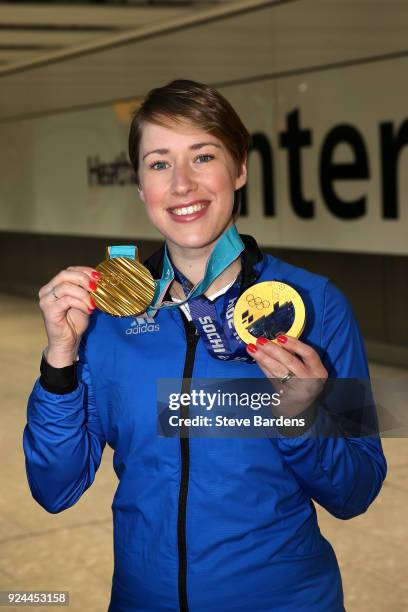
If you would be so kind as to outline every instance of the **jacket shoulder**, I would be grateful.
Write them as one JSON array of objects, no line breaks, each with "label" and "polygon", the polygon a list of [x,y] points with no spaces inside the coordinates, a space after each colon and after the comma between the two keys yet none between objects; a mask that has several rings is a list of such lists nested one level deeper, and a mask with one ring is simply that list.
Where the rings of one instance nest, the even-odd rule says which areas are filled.
[{"label": "jacket shoulder", "polygon": [[262,274],[262,280],[280,280],[283,282],[291,282],[307,290],[318,289],[325,290],[326,286],[330,281],[327,277],[310,271],[306,269],[289,263],[279,259],[269,254],[264,254],[264,264]]}]

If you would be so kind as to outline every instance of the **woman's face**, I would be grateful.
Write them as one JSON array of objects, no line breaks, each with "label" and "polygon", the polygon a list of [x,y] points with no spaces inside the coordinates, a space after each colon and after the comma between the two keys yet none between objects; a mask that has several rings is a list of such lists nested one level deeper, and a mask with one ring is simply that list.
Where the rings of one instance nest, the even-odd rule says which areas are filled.
[{"label": "woman's face", "polygon": [[234,192],[245,184],[247,176],[245,162],[239,170],[224,143],[215,137],[187,123],[169,123],[166,128],[146,121],[143,126],[139,155],[139,194],[145,204],[148,215],[153,224],[166,239],[168,243],[188,248],[199,248],[212,244],[233,222],[232,213],[234,201]]}]

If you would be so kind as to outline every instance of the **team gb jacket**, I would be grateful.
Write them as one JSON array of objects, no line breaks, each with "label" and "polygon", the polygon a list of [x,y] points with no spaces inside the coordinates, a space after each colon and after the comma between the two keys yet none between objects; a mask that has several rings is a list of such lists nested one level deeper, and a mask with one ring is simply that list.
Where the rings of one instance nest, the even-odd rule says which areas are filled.
[{"label": "team gb jacket", "polygon": [[[64,395],[48,391],[37,378],[29,398],[23,440],[28,481],[33,497],[47,512],[58,513],[74,505],[92,484],[106,443],[114,450],[113,466],[119,481],[112,505],[114,528],[114,571],[109,612],[157,611],[226,612],[339,612],[344,610],[341,576],[333,549],[319,531],[314,500],[338,519],[348,519],[365,512],[377,495],[387,472],[379,436],[349,437],[330,437],[311,435],[318,422],[301,436],[265,438],[169,438],[157,436],[156,383],[158,378],[264,378],[258,364],[218,360],[210,355],[192,325],[177,308],[160,310],[149,326],[133,317],[116,318],[95,309],[80,347],[76,387]],[[301,295],[306,305],[307,321],[301,340],[316,348],[331,378],[368,378],[367,362],[361,335],[350,306],[342,293],[326,278],[261,253],[253,239],[243,236],[246,247],[243,256],[243,290],[252,284],[273,279],[291,284]],[[161,273],[162,250],[146,262],[157,278]],[[217,297],[215,304],[218,310],[222,301]]]}]

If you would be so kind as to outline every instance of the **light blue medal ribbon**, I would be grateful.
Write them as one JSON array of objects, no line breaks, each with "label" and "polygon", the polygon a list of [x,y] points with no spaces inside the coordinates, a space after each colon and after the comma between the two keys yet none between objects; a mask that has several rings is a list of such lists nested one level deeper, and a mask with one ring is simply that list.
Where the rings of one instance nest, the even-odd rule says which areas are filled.
[{"label": "light blue medal ribbon", "polygon": [[[234,261],[239,257],[245,247],[234,224],[220,238],[216,244],[211,254],[206,266],[204,277],[201,281],[194,286],[182,302],[177,302],[169,301],[163,302],[164,297],[168,289],[175,277],[174,271],[168,255],[167,247],[165,245],[162,274],[161,278],[155,281],[156,285],[155,293],[151,304],[146,310],[147,316],[154,316],[159,309],[164,308],[177,308],[184,304],[193,298],[202,295],[219,275]],[[132,259],[137,259],[138,253],[137,247],[133,245],[123,245],[121,246],[111,246],[107,247],[107,255],[110,258],[121,257]]]},{"label": "light blue medal ribbon", "polygon": [[134,260],[138,258],[138,248],[134,245],[124,245],[118,246],[107,246],[107,254],[109,258],[113,258],[122,257]]},{"label": "light blue medal ribbon", "polygon": [[167,246],[165,246],[162,275],[160,279],[156,281],[156,291],[151,305],[147,309],[148,316],[154,315],[158,309],[165,308],[177,308],[184,304],[193,298],[203,294],[218,276],[234,261],[240,256],[245,247],[234,224],[221,237],[216,244],[211,254],[206,266],[204,277],[201,281],[194,286],[183,301],[177,303],[170,301],[163,302],[164,296],[175,277],[173,268],[168,255]]}]

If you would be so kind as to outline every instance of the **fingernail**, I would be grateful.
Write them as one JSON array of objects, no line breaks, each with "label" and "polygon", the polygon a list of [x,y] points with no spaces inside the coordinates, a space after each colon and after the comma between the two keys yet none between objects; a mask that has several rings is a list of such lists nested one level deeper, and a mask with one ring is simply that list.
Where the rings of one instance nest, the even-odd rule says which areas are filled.
[{"label": "fingernail", "polygon": [[92,290],[96,290],[96,288],[97,286],[95,281],[91,280],[89,283],[89,289]]},{"label": "fingernail", "polygon": [[92,271],[91,274],[92,278],[97,279],[95,280],[99,280],[101,276],[101,273],[97,271]]},{"label": "fingernail", "polygon": [[257,339],[257,343],[261,345],[266,345],[264,344],[268,343],[268,340],[267,339],[263,337],[260,337]]},{"label": "fingernail", "polygon": [[247,346],[247,350],[253,353],[257,351],[257,347],[252,343],[249,343]]},{"label": "fingernail", "polygon": [[93,299],[91,295],[90,297],[90,300],[92,308],[94,309],[96,306],[96,304]]},{"label": "fingernail", "polygon": [[279,335],[277,338],[278,342],[284,344],[287,342],[287,337],[284,335]]}]

